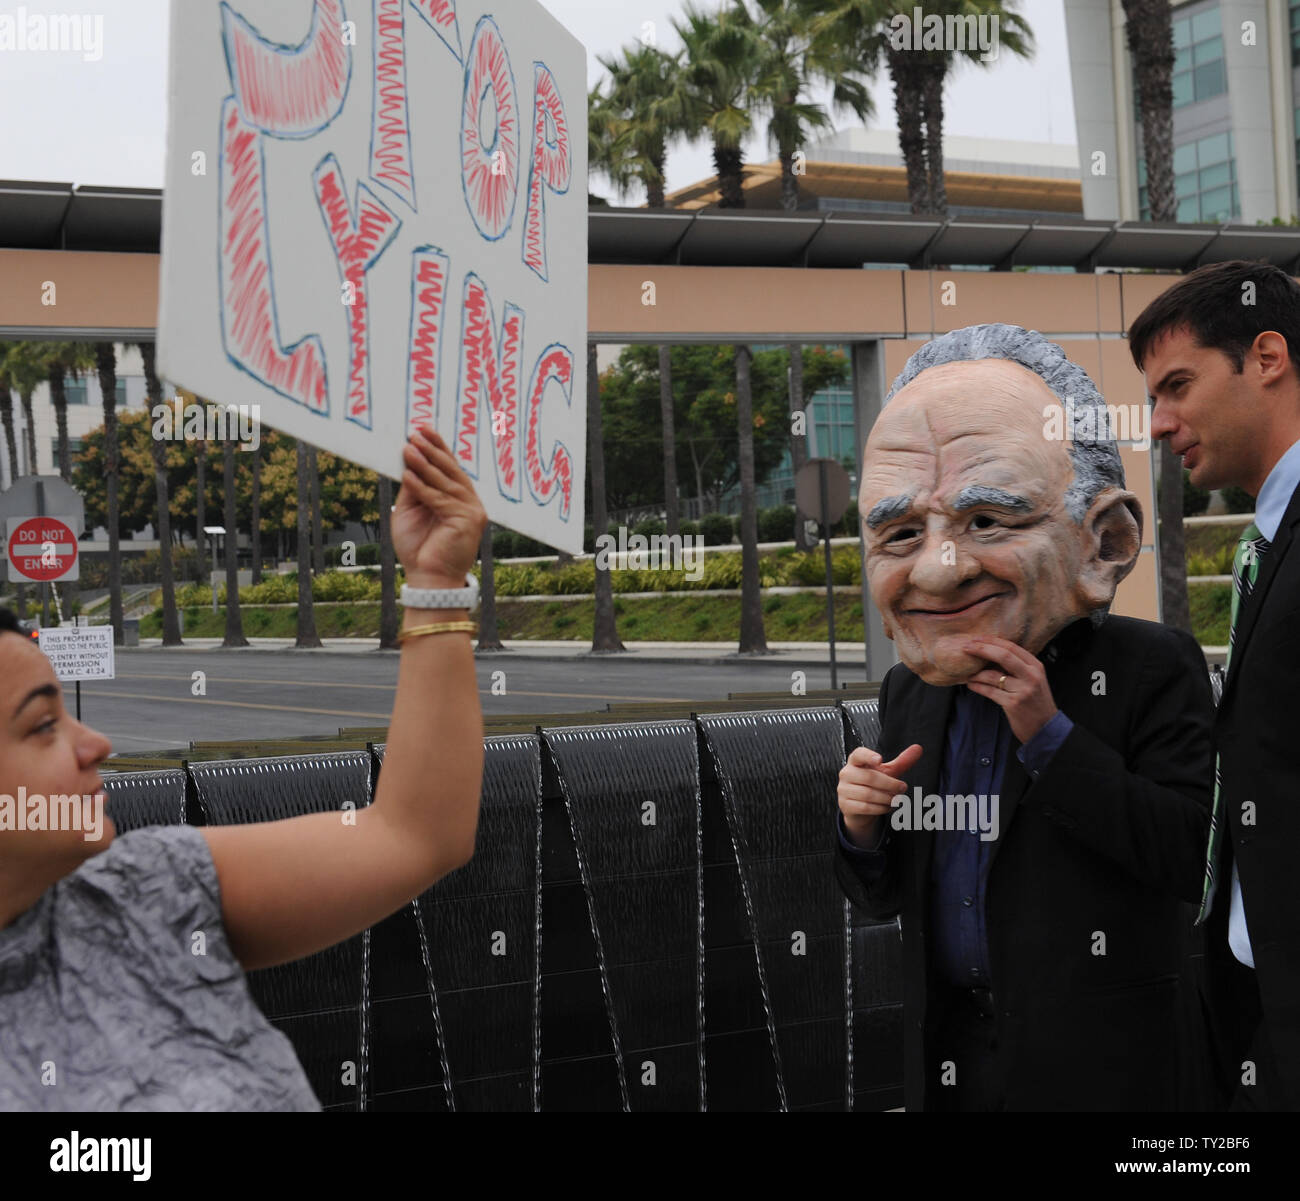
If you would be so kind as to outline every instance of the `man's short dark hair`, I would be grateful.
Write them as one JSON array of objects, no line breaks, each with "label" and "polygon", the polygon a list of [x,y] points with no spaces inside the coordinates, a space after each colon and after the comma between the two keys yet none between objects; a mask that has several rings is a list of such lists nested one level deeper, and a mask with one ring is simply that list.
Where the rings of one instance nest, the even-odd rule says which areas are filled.
[{"label": "man's short dark hair", "polygon": [[[1236,374],[1242,372],[1246,354],[1260,333],[1273,331],[1285,338],[1292,367],[1300,374],[1300,285],[1282,269],[1267,263],[1233,260],[1206,266],[1193,271],[1150,303],[1134,321],[1128,330],[1129,349],[1139,371],[1154,343],[1167,333],[1185,328],[1191,332],[1198,347],[1222,351],[1232,361]],[[1253,303],[1245,303],[1246,284],[1254,284]]]},{"label": "man's short dark hair", "polygon": [[12,632],[23,634],[24,632],[17,616],[13,611],[7,608],[0,608],[0,632]]}]

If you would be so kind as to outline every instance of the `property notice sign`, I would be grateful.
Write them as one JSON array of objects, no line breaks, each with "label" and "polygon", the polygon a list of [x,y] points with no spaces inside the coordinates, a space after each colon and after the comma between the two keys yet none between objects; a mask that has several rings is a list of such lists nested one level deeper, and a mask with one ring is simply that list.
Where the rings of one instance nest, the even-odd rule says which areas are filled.
[{"label": "property notice sign", "polygon": [[113,630],[111,626],[60,628],[42,629],[39,633],[39,647],[50,661],[58,678],[65,682],[113,679],[115,675]]},{"label": "property notice sign", "polygon": [[586,56],[582,45],[533,0],[175,0],[171,4],[170,103],[159,340],[160,375],[210,400],[255,411],[270,426],[397,479],[409,429],[432,422],[473,480],[492,520],[564,550],[580,552],[584,518],[587,293]]},{"label": "property notice sign", "polygon": [[9,518],[7,525],[7,553],[9,576],[12,581],[52,582],[61,581],[75,581],[79,579],[78,539],[70,526],[63,520],[53,517],[33,517],[29,518]]}]

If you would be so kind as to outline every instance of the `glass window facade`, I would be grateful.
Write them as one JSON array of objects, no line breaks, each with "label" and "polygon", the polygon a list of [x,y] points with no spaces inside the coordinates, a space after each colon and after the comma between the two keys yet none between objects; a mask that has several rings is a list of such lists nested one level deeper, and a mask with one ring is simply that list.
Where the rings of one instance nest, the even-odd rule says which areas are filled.
[{"label": "glass window facade", "polygon": [[[1177,209],[1176,220],[1180,222],[1225,222],[1241,214],[1231,130],[1175,147],[1173,163]],[[1139,200],[1142,220],[1150,220],[1145,160],[1138,159]]]},{"label": "glass window facade", "polygon": [[[88,380],[84,377],[70,377],[65,380],[65,391],[68,405],[87,406],[90,402],[88,392]],[[120,408],[125,407],[127,403],[126,384],[124,379],[118,378],[116,385],[116,407]]]},{"label": "glass window facade", "polygon": [[1217,7],[1191,16],[1175,17],[1172,23],[1175,57],[1172,79],[1173,91],[1173,104],[1175,108],[1223,94],[1227,89],[1220,11]]}]

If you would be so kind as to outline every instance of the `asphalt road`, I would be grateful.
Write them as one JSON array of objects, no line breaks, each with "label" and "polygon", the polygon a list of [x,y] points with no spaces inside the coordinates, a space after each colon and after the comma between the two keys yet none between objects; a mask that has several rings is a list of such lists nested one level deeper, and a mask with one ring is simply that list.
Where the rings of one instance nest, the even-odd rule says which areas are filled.
[{"label": "asphalt road", "polygon": [[[395,694],[398,660],[395,654],[308,654],[271,650],[253,652],[124,650],[116,652],[116,680],[82,684],[82,719],[112,739],[114,751],[125,754],[184,747],[195,740],[273,739],[336,733],[340,727],[386,725]],[[729,692],[767,691],[790,688],[792,664],[780,660],[722,665],[575,658],[556,662],[505,656],[479,659],[476,669],[484,714],[541,714],[603,710],[608,703],[647,701],[706,701],[725,699]],[[808,689],[829,687],[829,670],[808,668]],[[193,696],[194,672],[203,672],[207,695]],[[74,711],[74,685],[65,685],[68,709]],[[841,678],[858,679],[861,672],[851,670]]]}]

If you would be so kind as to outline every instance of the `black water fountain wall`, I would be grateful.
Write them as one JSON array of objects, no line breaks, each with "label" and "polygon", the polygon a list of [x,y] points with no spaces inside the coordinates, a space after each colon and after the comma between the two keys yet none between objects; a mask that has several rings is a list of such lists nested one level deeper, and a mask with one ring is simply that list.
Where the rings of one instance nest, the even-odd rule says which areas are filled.
[{"label": "black water fountain wall", "polygon": [[[849,912],[833,880],[835,783],[847,746],[874,741],[873,704],[550,731],[485,739],[484,789],[474,860],[371,930],[315,957],[249,976],[257,1002],[293,1042],[322,1103],[330,1108],[421,1111],[885,1109],[901,1103],[901,1007],[898,927],[864,921]],[[385,754],[366,752],[190,765],[184,772],[108,776],[109,811],[122,830],[175,821],[229,824],[364,807],[373,794]]]}]

